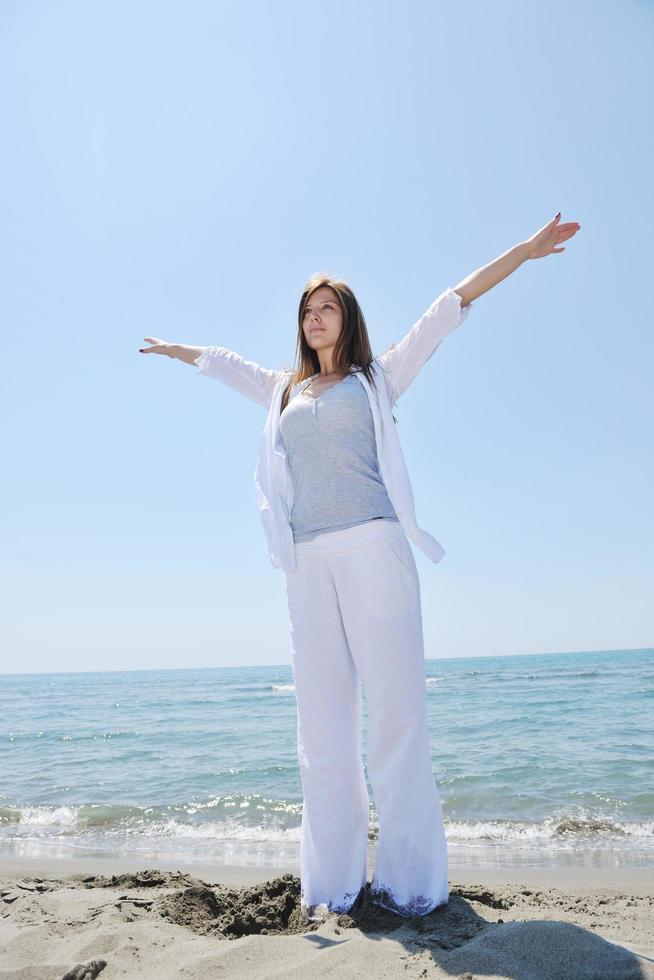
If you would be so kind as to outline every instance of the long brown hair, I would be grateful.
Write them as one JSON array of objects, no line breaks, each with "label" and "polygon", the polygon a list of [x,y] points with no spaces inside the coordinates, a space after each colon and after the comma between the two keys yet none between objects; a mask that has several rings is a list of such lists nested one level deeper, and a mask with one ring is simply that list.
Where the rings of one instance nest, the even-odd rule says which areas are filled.
[{"label": "long brown hair", "polygon": [[335,293],[342,312],[342,330],[333,352],[333,366],[336,373],[348,374],[353,366],[362,372],[370,384],[374,386],[374,378],[371,366],[373,356],[364,315],[353,291],[344,280],[324,272],[316,272],[307,280],[300,299],[298,311],[298,329],[296,349],[296,369],[292,371],[282,397],[280,415],[287,405],[290,392],[292,386],[320,372],[320,365],[317,353],[308,345],[303,328],[304,309],[312,292],[322,286],[329,286]]}]

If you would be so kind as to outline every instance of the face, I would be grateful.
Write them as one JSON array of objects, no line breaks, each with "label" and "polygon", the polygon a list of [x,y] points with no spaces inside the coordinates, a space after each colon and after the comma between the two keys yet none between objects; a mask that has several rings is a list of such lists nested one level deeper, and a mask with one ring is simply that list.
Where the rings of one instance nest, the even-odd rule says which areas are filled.
[{"label": "face", "polygon": [[327,286],[321,286],[314,290],[309,296],[305,307],[302,326],[307,343],[311,348],[317,351],[326,351],[333,348],[341,333],[343,319],[340,305],[334,290]]}]

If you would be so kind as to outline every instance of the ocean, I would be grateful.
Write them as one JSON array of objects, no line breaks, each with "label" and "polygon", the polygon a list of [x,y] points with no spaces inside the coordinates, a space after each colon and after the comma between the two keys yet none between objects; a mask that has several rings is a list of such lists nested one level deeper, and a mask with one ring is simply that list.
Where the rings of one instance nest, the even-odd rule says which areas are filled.
[{"label": "ocean", "polygon": [[[153,867],[161,860],[267,867],[298,861],[302,797],[296,754],[296,706],[290,663],[274,666],[195,669],[0,675],[0,854],[26,858],[107,857],[136,858]],[[425,660],[425,677],[433,771],[443,803],[450,866],[488,868],[584,867],[623,868],[654,866],[654,649]],[[375,841],[378,825],[370,781],[370,845]],[[364,698],[362,751],[365,759],[368,717]]]}]

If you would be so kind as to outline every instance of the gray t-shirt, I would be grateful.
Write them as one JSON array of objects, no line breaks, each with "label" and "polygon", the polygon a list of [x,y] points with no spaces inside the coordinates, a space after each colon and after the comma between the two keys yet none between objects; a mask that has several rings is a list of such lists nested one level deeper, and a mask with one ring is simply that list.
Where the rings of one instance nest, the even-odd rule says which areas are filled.
[{"label": "gray t-shirt", "polygon": [[280,432],[287,450],[293,485],[293,504],[290,519],[294,541],[309,540],[322,531],[345,528],[377,518],[398,519],[387,493],[378,465],[373,419],[366,391],[354,374],[349,374],[316,397],[302,390],[290,401],[280,418]]}]

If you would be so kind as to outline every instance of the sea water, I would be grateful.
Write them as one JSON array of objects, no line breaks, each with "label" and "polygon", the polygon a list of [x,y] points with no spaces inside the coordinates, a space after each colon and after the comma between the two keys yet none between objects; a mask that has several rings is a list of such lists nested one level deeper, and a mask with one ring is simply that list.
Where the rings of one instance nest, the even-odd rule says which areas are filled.
[{"label": "sea water", "polygon": [[[302,797],[296,754],[296,704],[290,663],[276,666],[12,675],[0,675],[0,856],[58,858],[87,856],[137,858],[151,866],[161,860],[262,866],[298,863]],[[450,867],[654,867],[654,649],[425,660],[425,680],[433,771],[443,804]],[[370,841],[373,848],[378,829],[373,790],[366,772],[370,801]],[[363,687],[363,763],[367,739],[367,709]]]}]

